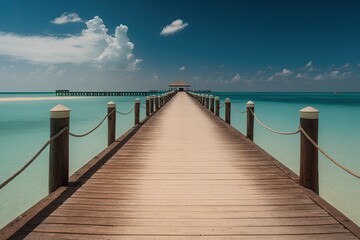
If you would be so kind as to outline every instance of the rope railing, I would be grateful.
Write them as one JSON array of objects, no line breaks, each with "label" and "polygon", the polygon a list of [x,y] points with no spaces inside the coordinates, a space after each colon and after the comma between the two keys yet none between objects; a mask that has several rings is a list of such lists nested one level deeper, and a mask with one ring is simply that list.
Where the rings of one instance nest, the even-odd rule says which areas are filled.
[{"label": "rope railing", "polygon": [[69,132],[69,135],[73,137],[84,137],[90,134],[100,127],[110,114],[111,115],[115,110],[115,109],[113,110],[106,115],[101,121],[99,124],[89,131],[85,133],[81,134],[75,134],[71,132]]},{"label": "rope railing", "polygon": [[125,113],[118,111],[116,111],[117,113],[123,115],[127,115],[131,113],[134,109],[135,108],[134,106],[131,110]]},{"label": "rope railing", "polygon": [[243,114],[247,112],[247,110],[242,111],[240,110],[239,110],[232,105],[231,106],[231,107],[234,111],[239,113],[242,114]]},{"label": "rope railing", "polygon": [[141,108],[146,109],[146,107],[142,105],[140,105]]},{"label": "rope railing", "polygon": [[66,131],[68,130],[68,127],[65,127],[49,139],[40,149],[23,167],[6,180],[0,185],[0,189],[2,189],[3,188],[15,178],[19,175],[32,164],[37,157],[46,149],[49,144],[50,144],[58,137]]},{"label": "rope railing", "polygon": [[253,111],[249,108],[250,112],[251,112],[255,119],[261,126],[270,131],[281,135],[294,135],[299,133],[300,131],[300,129],[296,130],[297,131],[289,132],[279,131],[274,129],[267,126],[258,119],[258,118]]},{"label": "rope railing", "polygon": [[299,127],[299,131],[301,131],[304,135],[318,150],[320,152],[327,158],[336,165],[348,173],[355,177],[360,179],[360,175],[356,173],[345,167],[338,162],[328,154],[312,139],[306,132],[303,128]]},{"label": "rope railing", "polygon": [[225,101],[222,105],[221,104],[219,108],[221,109],[225,104]]}]

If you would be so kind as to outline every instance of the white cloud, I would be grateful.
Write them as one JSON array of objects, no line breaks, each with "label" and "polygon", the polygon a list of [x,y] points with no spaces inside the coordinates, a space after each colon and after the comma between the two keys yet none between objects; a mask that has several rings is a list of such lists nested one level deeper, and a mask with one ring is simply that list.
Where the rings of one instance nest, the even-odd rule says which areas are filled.
[{"label": "white cloud", "polygon": [[77,13],[68,13],[64,12],[60,17],[58,17],[51,21],[51,23],[58,24],[58,25],[60,24],[73,23],[78,22],[82,22],[82,20],[78,15]]},{"label": "white cloud", "polygon": [[183,20],[179,19],[176,19],[178,20],[174,20],[171,24],[165,26],[159,34],[165,36],[173,34],[182,30],[189,25],[188,23],[184,23]]},{"label": "white cloud", "polygon": [[308,75],[305,73],[298,73],[296,76],[296,78],[304,78],[304,79],[308,78]]},{"label": "white cloud", "polygon": [[185,68],[187,67],[183,66],[179,68],[179,71],[183,71],[187,69]]},{"label": "white cloud", "polygon": [[231,81],[231,82],[235,83],[236,82],[240,82],[241,78],[240,74],[238,73],[235,75],[234,76]]},{"label": "white cloud", "polygon": [[318,81],[326,79],[334,79],[336,80],[349,79],[347,78],[351,77],[352,73],[353,72],[349,71],[341,73],[340,71],[336,70],[333,71],[321,74],[318,75],[314,77],[314,80]]},{"label": "white cloud", "polygon": [[121,25],[116,28],[114,36],[108,35],[108,30],[100,17],[96,16],[94,18],[86,22],[87,28],[78,35],[70,35],[66,37],[40,36],[41,35],[29,36],[0,32],[0,55],[19,60],[24,60],[33,63],[47,65],[65,63],[95,63],[99,66],[120,69],[134,70],[138,69],[137,64],[141,62],[141,59],[136,59],[132,53],[134,45],[127,37],[127,26]]},{"label": "white cloud", "polygon": [[350,63],[346,63],[341,67],[345,68],[349,68],[351,66]]},{"label": "white cloud", "polygon": [[322,74],[320,74],[316,76],[315,75],[314,80],[319,81],[325,79],[325,76]]},{"label": "white cloud", "polygon": [[280,72],[275,73],[274,77],[275,76],[280,77],[286,77],[291,75],[294,73],[290,70],[285,68]]},{"label": "white cloud", "polygon": [[309,61],[302,69],[309,71],[313,71],[314,70],[313,63],[312,61]]}]

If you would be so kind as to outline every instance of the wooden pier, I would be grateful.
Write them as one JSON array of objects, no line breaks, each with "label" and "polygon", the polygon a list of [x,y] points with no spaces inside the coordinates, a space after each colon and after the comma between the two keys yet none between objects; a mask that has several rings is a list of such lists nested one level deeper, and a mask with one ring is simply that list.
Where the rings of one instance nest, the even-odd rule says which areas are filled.
[{"label": "wooden pier", "polygon": [[193,239],[229,240],[242,239],[358,239],[360,232],[359,228],[313,192],[299,185],[297,176],[229,125],[185,93],[178,93],[175,97],[148,118],[112,144],[102,153],[69,178],[71,186],[58,189],[0,231],[0,238],[23,239],[145,239],[174,239],[178,240]]},{"label": "wooden pier", "polygon": [[78,91],[60,90],[56,90],[55,93],[56,96],[148,96],[152,95],[157,94],[160,92],[158,91]]}]

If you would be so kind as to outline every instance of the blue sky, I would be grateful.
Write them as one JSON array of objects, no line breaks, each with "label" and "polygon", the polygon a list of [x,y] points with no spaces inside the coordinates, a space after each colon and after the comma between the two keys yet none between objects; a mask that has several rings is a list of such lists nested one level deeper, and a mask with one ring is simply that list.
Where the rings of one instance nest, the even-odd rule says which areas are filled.
[{"label": "blue sky", "polygon": [[157,1],[144,0],[122,1],[79,1],[0,0],[0,91],[52,91],[56,89],[85,90],[135,90],[166,89],[169,82],[183,80],[192,84],[193,88],[217,91],[360,91],[360,1],[217,1],[213,0]]}]

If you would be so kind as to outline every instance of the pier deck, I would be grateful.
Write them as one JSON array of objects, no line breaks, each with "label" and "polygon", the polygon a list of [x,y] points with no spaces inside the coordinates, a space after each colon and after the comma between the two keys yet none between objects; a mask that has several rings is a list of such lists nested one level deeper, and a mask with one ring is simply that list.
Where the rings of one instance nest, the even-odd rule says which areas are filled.
[{"label": "pier deck", "polygon": [[226,240],[241,239],[358,239],[331,215],[337,215],[327,211],[311,192],[299,186],[289,173],[284,172],[282,166],[252,143],[204,108],[185,93],[179,93],[144,124],[111,158],[96,166],[96,171],[80,176],[76,182],[57,195],[52,194],[45,207],[11,238],[42,239],[161,239],[222,239]]}]

